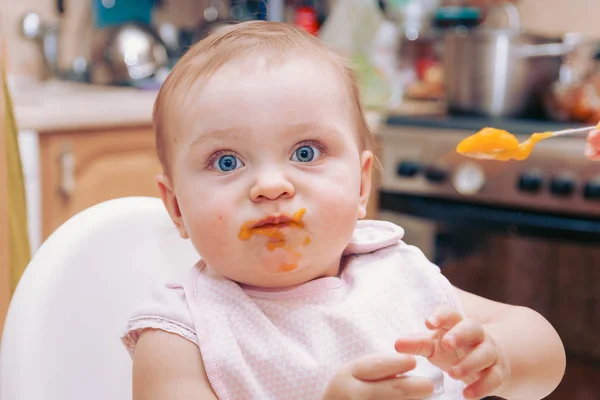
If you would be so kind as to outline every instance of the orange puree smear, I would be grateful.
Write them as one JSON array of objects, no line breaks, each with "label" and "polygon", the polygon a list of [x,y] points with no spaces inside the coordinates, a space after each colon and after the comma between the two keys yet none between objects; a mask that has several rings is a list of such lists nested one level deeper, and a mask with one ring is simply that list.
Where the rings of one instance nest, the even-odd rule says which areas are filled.
[{"label": "orange puree smear", "polygon": [[[283,232],[284,228],[304,228],[304,224],[301,220],[307,209],[303,208],[296,212],[288,222],[277,224],[268,224],[257,227],[253,227],[259,220],[248,221],[243,224],[238,235],[239,239],[244,240],[248,240],[253,236],[264,236],[270,239],[266,244],[268,250],[273,251],[278,248],[282,248],[289,252],[295,262],[291,263],[285,263],[281,265],[281,270],[288,272],[297,268],[297,263],[302,256],[299,252],[295,251],[298,245],[292,245],[288,243]],[[306,246],[312,240],[307,235],[301,245]]]},{"label": "orange puree smear", "polygon": [[468,137],[459,143],[456,149],[458,153],[475,158],[504,161],[513,160],[524,160],[530,155],[535,145],[539,142],[552,136],[552,132],[538,133],[534,133],[526,141],[519,143],[516,137],[512,134],[504,130],[493,128],[485,128],[475,134]]},{"label": "orange puree smear", "polygon": [[282,270],[287,272],[292,271],[297,268],[297,264],[287,264],[283,263],[281,267]]},{"label": "orange puree smear", "polygon": [[252,228],[259,220],[246,221],[242,226],[238,235],[241,240],[249,240],[254,235],[259,235],[278,240],[284,240],[282,229],[287,227],[294,228],[303,228],[304,224],[301,220],[307,209],[302,208],[293,215],[292,220],[284,224],[269,224],[254,228]]}]

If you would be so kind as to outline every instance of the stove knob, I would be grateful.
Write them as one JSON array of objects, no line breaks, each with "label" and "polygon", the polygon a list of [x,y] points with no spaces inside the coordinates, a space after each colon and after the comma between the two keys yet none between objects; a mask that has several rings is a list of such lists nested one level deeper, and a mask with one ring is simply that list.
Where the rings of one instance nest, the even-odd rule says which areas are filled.
[{"label": "stove knob", "polygon": [[532,193],[536,193],[540,191],[542,187],[543,183],[543,176],[541,172],[537,170],[532,170],[524,173],[520,176],[517,183],[518,189],[522,192]]},{"label": "stove knob", "polygon": [[576,180],[573,176],[565,174],[553,178],[550,184],[550,192],[555,195],[564,197],[572,195],[575,190],[576,186]]},{"label": "stove knob", "polygon": [[426,179],[432,183],[436,183],[437,184],[442,183],[447,180],[448,176],[448,171],[444,167],[432,165],[425,168],[425,175]]},{"label": "stove knob", "polygon": [[589,200],[593,200],[597,201],[600,200],[600,176],[597,177],[587,183],[584,189],[584,197]]},{"label": "stove knob", "polygon": [[460,164],[453,177],[453,183],[456,190],[463,195],[472,195],[478,193],[483,187],[485,185],[486,179],[483,169],[478,164],[471,162]]},{"label": "stove knob", "polygon": [[413,177],[419,173],[422,167],[419,162],[406,160],[399,163],[397,167],[397,175],[403,177]]}]

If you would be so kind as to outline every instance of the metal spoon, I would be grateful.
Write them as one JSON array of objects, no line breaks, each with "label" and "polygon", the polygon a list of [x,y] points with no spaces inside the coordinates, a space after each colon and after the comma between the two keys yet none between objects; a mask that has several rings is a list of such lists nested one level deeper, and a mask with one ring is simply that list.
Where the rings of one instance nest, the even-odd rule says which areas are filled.
[{"label": "metal spoon", "polygon": [[588,133],[591,131],[596,129],[600,129],[598,126],[591,126],[589,127],[577,128],[571,129],[567,129],[553,132],[551,136],[549,137],[554,137],[573,134],[582,133]]},{"label": "metal spoon", "polygon": [[[520,149],[529,146],[531,146],[526,154],[524,158],[527,158],[535,145],[539,142],[546,139],[554,137],[570,135],[580,133],[588,133],[593,130],[598,128],[598,126],[592,126],[588,127],[568,129],[552,132],[552,134],[544,138],[539,138],[532,143],[530,142],[533,135],[528,139],[519,144]],[[486,152],[475,152],[463,153],[468,157],[487,160],[502,160],[506,161],[510,159],[523,159],[521,158],[514,158],[514,149],[506,150],[508,149],[499,149]],[[502,158],[508,155],[508,158]]]}]

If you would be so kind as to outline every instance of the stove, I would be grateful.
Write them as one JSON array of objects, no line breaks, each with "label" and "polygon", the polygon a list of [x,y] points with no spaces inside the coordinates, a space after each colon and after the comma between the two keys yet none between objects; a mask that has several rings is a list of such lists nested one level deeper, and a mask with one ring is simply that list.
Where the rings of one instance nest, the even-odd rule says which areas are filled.
[{"label": "stove", "polygon": [[[427,217],[443,212],[440,218],[451,219],[454,212],[454,222],[468,223],[469,219],[486,220],[493,225],[503,226],[510,225],[543,228],[557,228],[557,222],[562,230],[600,234],[600,163],[591,161],[584,156],[585,136],[551,138],[538,144],[528,160],[504,162],[471,159],[455,153],[455,146],[464,138],[487,126],[505,129],[517,135],[520,141],[525,140],[531,133],[565,129],[574,126],[543,121],[462,117],[430,117],[426,118],[392,117],[380,133],[382,166],[381,208],[410,213],[428,213]],[[446,201],[443,210],[439,206],[441,201]]]}]

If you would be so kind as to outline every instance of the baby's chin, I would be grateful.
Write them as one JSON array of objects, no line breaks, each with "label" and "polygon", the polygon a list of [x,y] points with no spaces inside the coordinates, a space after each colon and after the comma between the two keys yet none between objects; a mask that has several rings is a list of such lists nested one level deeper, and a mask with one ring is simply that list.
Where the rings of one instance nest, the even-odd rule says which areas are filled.
[{"label": "baby's chin", "polygon": [[[315,279],[323,277],[327,275],[324,271],[320,271],[308,263],[299,262],[298,265],[292,266],[285,264],[274,263],[268,266],[262,265],[251,267],[247,272],[242,275],[229,278],[239,283],[248,286],[266,288],[285,288],[299,285]],[[337,271],[332,273],[334,276]]]}]

